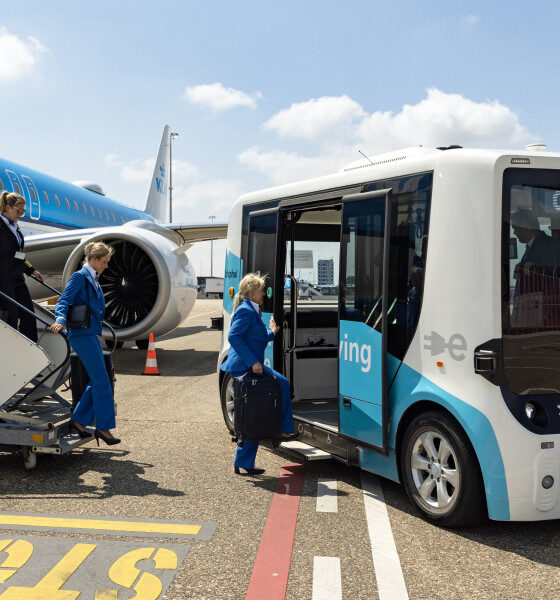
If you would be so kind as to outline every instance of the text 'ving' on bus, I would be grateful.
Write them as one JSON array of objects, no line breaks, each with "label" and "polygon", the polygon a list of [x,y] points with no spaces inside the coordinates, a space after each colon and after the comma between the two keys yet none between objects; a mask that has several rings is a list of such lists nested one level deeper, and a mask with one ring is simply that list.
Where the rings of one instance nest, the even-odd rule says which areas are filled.
[{"label": "text 'ving' on bus", "polygon": [[[292,384],[294,416],[300,441],[323,450],[342,461],[403,483],[412,502],[425,517],[446,526],[475,523],[486,515],[496,520],[535,520],[560,518],[560,206],[560,155],[548,153],[452,149],[408,149],[352,164],[339,173],[244,195],[233,205],[229,222],[224,289],[224,336],[218,364],[224,361],[229,350],[227,335],[233,309],[233,297],[244,274],[257,271],[267,275],[263,312],[265,325],[272,314],[282,328],[266,349],[266,363],[286,375]],[[228,429],[233,427],[232,386],[228,375],[219,371],[222,408]]]}]

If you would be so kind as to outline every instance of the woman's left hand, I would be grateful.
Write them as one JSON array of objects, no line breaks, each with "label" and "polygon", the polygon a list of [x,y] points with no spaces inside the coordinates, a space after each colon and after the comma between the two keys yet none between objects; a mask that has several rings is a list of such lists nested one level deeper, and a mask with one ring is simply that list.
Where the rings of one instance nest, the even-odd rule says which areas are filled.
[{"label": "woman's left hand", "polygon": [[35,270],[32,272],[32,276],[39,280],[41,282],[45,281],[44,280],[42,276],[39,271]]},{"label": "woman's left hand", "polygon": [[274,316],[271,316],[269,323],[269,327],[272,332],[273,330],[273,332],[275,335],[280,328],[276,323],[274,319]]}]

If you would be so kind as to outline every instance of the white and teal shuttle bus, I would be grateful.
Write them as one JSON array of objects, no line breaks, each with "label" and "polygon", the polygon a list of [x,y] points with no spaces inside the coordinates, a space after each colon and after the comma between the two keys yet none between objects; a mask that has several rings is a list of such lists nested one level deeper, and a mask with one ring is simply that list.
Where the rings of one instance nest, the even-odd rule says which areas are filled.
[{"label": "white and teal shuttle bus", "polygon": [[[480,150],[453,148],[407,149],[354,164],[338,173],[244,195],[233,206],[229,222],[224,291],[224,331],[218,364],[226,360],[233,296],[244,273],[257,271],[268,276],[263,319],[267,324],[271,313],[282,327],[266,354],[266,362],[287,376],[292,385],[294,416],[301,441],[330,453],[335,458],[404,484],[411,501],[424,516],[447,527],[475,523],[486,515],[495,520],[536,520],[560,518],[560,156],[551,153]],[[233,402],[229,376],[219,371],[222,408],[228,429],[232,430]],[[338,293],[321,294],[316,271],[319,259],[333,271]],[[318,292],[301,296],[297,293],[302,284]]]}]

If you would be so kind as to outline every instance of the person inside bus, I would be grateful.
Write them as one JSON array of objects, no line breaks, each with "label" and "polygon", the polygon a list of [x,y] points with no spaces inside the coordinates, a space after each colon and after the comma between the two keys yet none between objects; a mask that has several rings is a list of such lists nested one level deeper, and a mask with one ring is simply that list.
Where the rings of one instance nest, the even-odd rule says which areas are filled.
[{"label": "person inside bus", "polygon": [[[255,373],[266,373],[277,378],[281,388],[282,406],[282,439],[294,439],[294,424],[291,403],[291,393],[289,381],[282,375],[264,364],[264,356],[265,348],[279,330],[272,316],[269,323],[270,329],[266,329],[261,317],[261,306],[263,302],[265,286],[265,278],[256,273],[248,273],[240,282],[239,291],[234,300],[234,308],[228,338],[230,348],[227,359],[221,366],[221,370],[228,372],[232,378],[242,377],[251,370]],[[234,472],[240,475],[240,468],[252,475],[264,473],[264,469],[254,467],[259,441],[245,440],[242,446],[237,447],[234,463]]]},{"label": "person inside bus", "polygon": [[[24,237],[18,225],[18,219],[26,213],[26,201],[20,194],[3,191],[0,195],[0,291],[11,298],[30,311],[34,310],[32,300],[24,278],[24,274],[34,277],[42,282],[42,275],[25,259],[24,246]],[[19,331],[31,340],[37,342],[38,338],[36,321],[33,316],[22,310],[5,298],[0,297],[0,308],[5,314],[5,320],[13,329],[18,329],[18,319],[19,321]]]},{"label": "person inside bus", "polygon": [[532,210],[526,209],[519,209],[511,214],[511,223],[514,234],[520,242],[526,245],[526,250],[516,268],[517,275],[520,269],[530,271],[533,267],[542,268],[551,268],[560,266],[560,246],[559,242],[541,230],[537,217]]}]

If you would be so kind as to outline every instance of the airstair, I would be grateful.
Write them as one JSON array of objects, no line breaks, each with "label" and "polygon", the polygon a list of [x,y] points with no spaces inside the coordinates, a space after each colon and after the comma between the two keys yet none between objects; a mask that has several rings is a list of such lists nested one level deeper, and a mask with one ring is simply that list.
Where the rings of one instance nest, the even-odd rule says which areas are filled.
[{"label": "airstair", "polygon": [[0,451],[21,451],[26,469],[35,468],[38,454],[64,454],[94,439],[82,438],[68,427],[73,403],[58,392],[64,385],[69,390],[71,348],[67,337],[63,332],[55,333],[48,329],[55,321],[51,311],[34,302],[34,313],[0,292],[2,298],[34,316],[37,321],[38,343],[33,342],[0,319],[0,346],[2,350],[0,364]]}]

